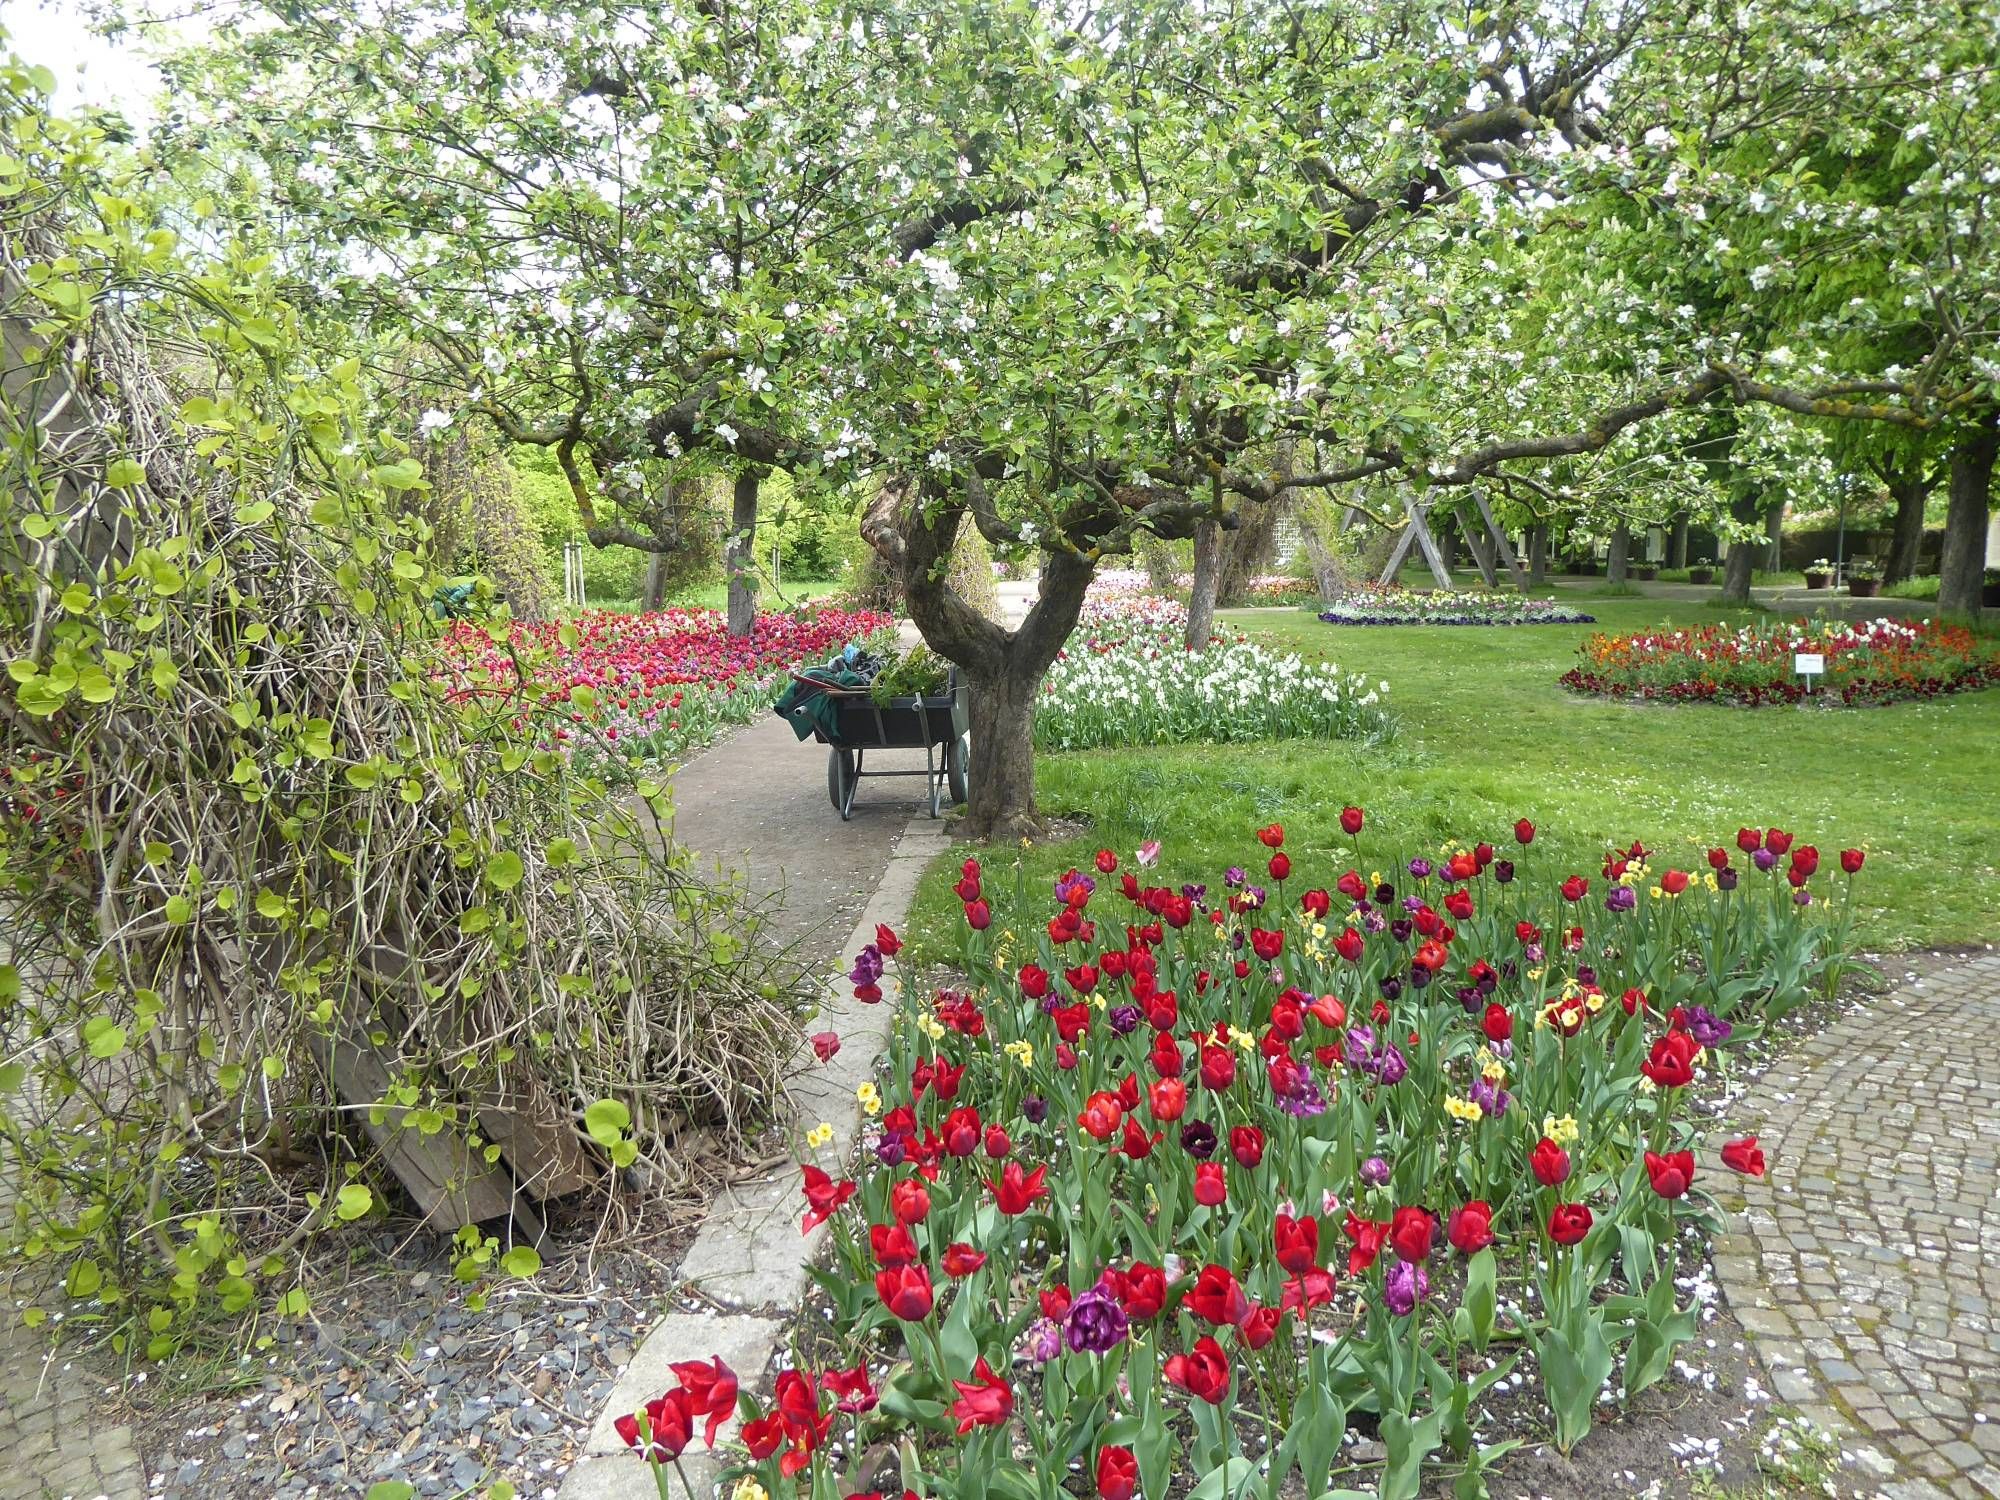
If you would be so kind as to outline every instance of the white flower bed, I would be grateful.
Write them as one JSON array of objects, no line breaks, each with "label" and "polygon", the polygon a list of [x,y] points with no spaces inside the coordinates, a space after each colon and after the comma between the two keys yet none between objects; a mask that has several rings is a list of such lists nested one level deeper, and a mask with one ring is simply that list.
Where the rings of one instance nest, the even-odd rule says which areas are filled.
[{"label": "white flower bed", "polygon": [[1205,652],[1185,652],[1176,633],[1142,630],[1123,635],[1077,636],[1048,673],[1033,731],[1038,749],[1061,750],[1148,744],[1227,743],[1274,739],[1387,738],[1394,725],[1384,706],[1389,685],[1287,653],[1279,654],[1245,641],[1212,644]]}]

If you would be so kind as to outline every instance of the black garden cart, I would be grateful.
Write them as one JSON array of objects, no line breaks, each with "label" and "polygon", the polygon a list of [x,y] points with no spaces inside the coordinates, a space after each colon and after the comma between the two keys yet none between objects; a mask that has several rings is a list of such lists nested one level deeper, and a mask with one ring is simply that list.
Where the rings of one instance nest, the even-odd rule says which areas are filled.
[{"label": "black garden cart", "polygon": [[[953,805],[967,800],[970,744],[966,686],[954,669],[941,694],[896,697],[878,704],[867,686],[843,687],[823,683],[796,672],[791,674],[801,693],[823,693],[832,708],[831,715],[817,716],[812,738],[829,747],[827,780],[830,801],[844,821],[850,819],[856,790],[862,777],[925,777],[931,817],[939,817],[947,795]],[[865,754],[873,749],[921,749],[926,753],[925,769],[865,770]]]}]

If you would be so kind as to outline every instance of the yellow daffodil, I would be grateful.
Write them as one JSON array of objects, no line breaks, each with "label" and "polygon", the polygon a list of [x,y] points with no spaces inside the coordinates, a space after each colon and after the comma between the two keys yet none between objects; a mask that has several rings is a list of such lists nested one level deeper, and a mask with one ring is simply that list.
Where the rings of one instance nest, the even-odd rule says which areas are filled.
[{"label": "yellow daffodil", "polygon": [[1566,1115],[1559,1118],[1546,1114],[1542,1123],[1542,1134],[1560,1146],[1568,1146],[1576,1143],[1580,1137],[1580,1131],[1574,1117]]},{"label": "yellow daffodil", "polygon": [[1313,939],[1324,940],[1328,930],[1324,923],[1315,922],[1310,930]]},{"label": "yellow daffodil", "polygon": [[872,1117],[879,1114],[883,1105],[878,1090],[872,1081],[863,1081],[856,1090],[856,1096],[866,1113]]},{"label": "yellow daffodil", "polygon": [[1018,1040],[1007,1044],[1002,1050],[1015,1060],[1024,1071],[1032,1068],[1035,1054],[1033,1044],[1025,1040]]},{"label": "yellow daffodil", "polygon": [[808,1131],[805,1139],[808,1146],[816,1150],[830,1143],[834,1135],[833,1127],[829,1124],[822,1122]]},{"label": "yellow daffodil", "polygon": [[1444,1110],[1454,1119],[1463,1122],[1476,1122],[1483,1117],[1484,1111],[1478,1103],[1468,1098],[1462,1099],[1455,1096],[1447,1096],[1444,1100]]},{"label": "yellow daffodil", "polygon": [[732,1492],[732,1500],[769,1500],[769,1492],[753,1477],[747,1476],[739,1480]]},{"label": "yellow daffodil", "polygon": [[933,1014],[927,1013],[918,1019],[917,1025],[922,1032],[933,1041],[941,1039],[946,1034],[946,1028]]}]

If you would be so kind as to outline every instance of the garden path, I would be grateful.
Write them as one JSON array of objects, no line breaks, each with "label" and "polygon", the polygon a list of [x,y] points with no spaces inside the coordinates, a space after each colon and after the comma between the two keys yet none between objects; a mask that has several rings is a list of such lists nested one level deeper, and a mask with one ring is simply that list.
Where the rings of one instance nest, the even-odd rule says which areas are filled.
[{"label": "garden path", "polygon": [[[720,869],[743,880],[751,896],[767,901],[772,933],[782,943],[796,943],[799,962],[814,972],[845,956],[839,950],[876,886],[923,795],[922,777],[860,781],[850,822],[842,822],[827,792],[827,748],[811,741],[800,743],[788,723],[767,713],[695,756],[673,778],[675,838],[695,855],[697,871]],[[869,752],[868,769],[922,769],[921,752]]]},{"label": "garden path", "polygon": [[2000,952],[1910,961],[1898,987],[1817,1034],[1765,1074],[1756,1094],[1773,1102],[1746,1123],[1761,1134],[1769,1176],[1744,1182],[1736,1230],[1715,1242],[1716,1276],[1768,1372],[1776,1396],[1847,1439],[1894,1500],[1941,1500],[1947,1496],[2000,1496],[2000,1056],[1992,1042],[2000,1023]]},{"label": "garden path", "polygon": [[[1917,600],[1889,597],[1854,598],[1842,590],[1809,590],[1802,586],[1752,588],[1753,606],[1782,614],[1822,614],[1842,620],[1884,618],[1926,618],[1937,614],[1935,600]],[[1693,585],[1684,583],[1634,580],[1628,586],[1648,597],[1684,602],[1713,603],[1719,598],[1719,585]],[[1577,580],[1586,584],[1599,583],[1601,579]]]},{"label": "garden path", "polygon": [[[24,1325],[21,1311],[47,1298],[25,1282],[33,1270],[19,1269],[24,1284],[9,1287],[15,1305],[0,1312],[0,1500],[45,1500],[49,1496],[74,1500],[143,1500],[148,1490],[130,1426],[116,1419],[99,1395],[103,1383],[58,1351],[52,1358],[47,1335]],[[11,1172],[0,1176],[0,1211],[11,1212],[14,1188]],[[74,1440],[79,1432],[90,1437],[85,1443]]]}]

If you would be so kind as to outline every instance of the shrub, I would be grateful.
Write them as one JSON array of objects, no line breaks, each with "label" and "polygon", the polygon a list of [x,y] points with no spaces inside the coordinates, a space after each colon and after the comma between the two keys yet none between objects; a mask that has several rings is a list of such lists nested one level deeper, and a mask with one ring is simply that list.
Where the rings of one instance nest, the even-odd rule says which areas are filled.
[{"label": "shrub", "polygon": [[[520,731],[532,704],[492,677],[461,703],[437,671],[436,568],[405,498],[424,484],[421,464],[370,411],[359,361],[314,369],[293,313],[253,275],[176,262],[125,200],[56,196],[81,154],[104,146],[89,126],[41,134],[39,114],[0,92],[0,115],[36,189],[0,228],[0,313],[12,365],[0,422],[0,646],[10,663],[10,712],[0,716],[0,886],[9,938],[0,973],[0,1133],[18,1191],[9,1220],[18,1253],[56,1271],[80,1305],[67,1327],[111,1326],[135,1353],[164,1357],[197,1321],[308,1315],[311,1289],[296,1283],[306,1238],[385,1211],[394,1163],[427,1162],[437,1215],[448,1227],[521,1206],[510,1170],[551,1169],[528,1190],[609,1192],[635,1166],[661,1191],[695,1186],[681,1132],[704,1127],[728,1150],[769,1104],[794,1022],[779,981],[754,947],[754,919],[678,870],[658,833],[662,789],[587,778]],[[168,319],[181,389],[169,396],[140,318]],[[79,295],[60,310],[24,292],[60,263]],[[69,424],[25,442],[20,426],[55,411]]]}]

